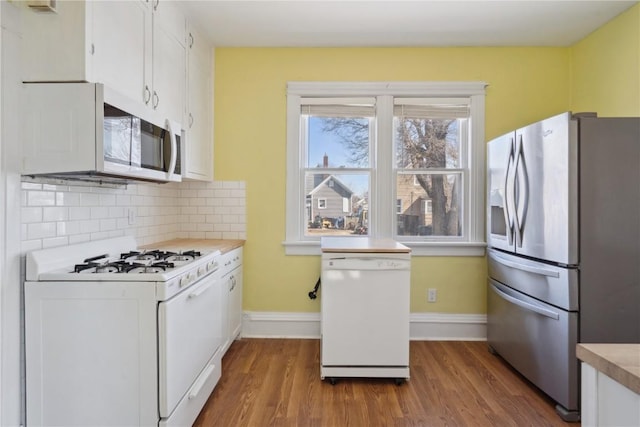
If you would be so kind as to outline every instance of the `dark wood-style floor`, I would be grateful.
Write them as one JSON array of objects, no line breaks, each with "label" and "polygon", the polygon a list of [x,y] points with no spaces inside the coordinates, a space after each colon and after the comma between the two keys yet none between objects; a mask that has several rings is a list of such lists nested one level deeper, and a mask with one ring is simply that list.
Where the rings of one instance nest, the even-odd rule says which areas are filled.
[{"label": "dark wood-style floor", "polygon": [[500,358],[489,353],[485,342],[412,341],[410,345],[410,380],[398,387],[391,379],[340,379],[335,386],[320,379],[319,364],[320,341],[293,339],[243,339],[233,343],[223,360],[223,376],[193,426],[257,426],[355,426],[492,426],[554,426],[579,427],[579,423],[565,423],[555,414],[553,402],[514,371]]}]

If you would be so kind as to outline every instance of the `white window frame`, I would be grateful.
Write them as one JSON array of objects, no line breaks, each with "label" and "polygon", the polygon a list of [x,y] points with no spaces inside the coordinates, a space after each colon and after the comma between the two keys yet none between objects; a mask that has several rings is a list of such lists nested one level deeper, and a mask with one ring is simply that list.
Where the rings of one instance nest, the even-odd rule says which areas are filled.
[{"label": "white window frame", "polygon": [[[317,209],[326,209],[327,207],[327,199],[325,198],[318,198],[317,201]],[[321,203],[322,201],[324,206],[321,206]]]},{"label": "white window frame", "polygon": [[[305,205],[304,180],[305,151],[301,144],[300,113],[301,99],[315,97],[376,97],[377,116],[393,117],[393,97],[450,98],[464,98],[470,102],[470,142],[468,146],[468,172],[463,201],[463,216],[465,235],[460,239],[403,240],[403,235],[395,239],[410,247],[414,256],[484,256],[486,244],[485,239],[485,147],[484,134],[485,110],[485,89],[487,84],[483,82],[288,82],[287,87],[287,171],[286,194],[286,237],[283,243],[287,255],[312,255],[321,253],[319,237],[311,238],[305,235],[306,222],[303,209]],[[395,201],[395,177],[393,145],[393,124],[389,121],[378,121],[375,127],[377,142],[372,151],[371,167],[369,207],[373,221],[369,225],[370,238],[394,238],[396,222]]]}]

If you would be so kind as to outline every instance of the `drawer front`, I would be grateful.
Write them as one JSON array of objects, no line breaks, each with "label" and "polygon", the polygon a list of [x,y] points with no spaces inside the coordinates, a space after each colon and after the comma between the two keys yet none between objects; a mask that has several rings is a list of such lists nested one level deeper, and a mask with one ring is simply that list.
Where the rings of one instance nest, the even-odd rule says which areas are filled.
[{"label": "drawer front", "polygon": [[578,364],[575,353],[577,338],[578,313],[565,311],[538,301],[490,279],[488,293],[487,341],[506,361],[556,401],[569,410],[578,410]]}]

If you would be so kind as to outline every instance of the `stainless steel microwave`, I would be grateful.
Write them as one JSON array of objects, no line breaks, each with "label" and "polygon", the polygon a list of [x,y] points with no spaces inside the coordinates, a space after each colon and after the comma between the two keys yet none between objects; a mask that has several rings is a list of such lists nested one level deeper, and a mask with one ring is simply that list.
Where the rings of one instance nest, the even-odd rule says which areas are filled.
[{"label": "stainless steel microwave", "polygon": [[161,116],[155,111],[98,83],[24,83],[26,110],[24,117],[24,137],[22,174],[93,180],[112,178],[158,182],[172,182],[181,181],[181,165],[183,142],[181,125]]}]

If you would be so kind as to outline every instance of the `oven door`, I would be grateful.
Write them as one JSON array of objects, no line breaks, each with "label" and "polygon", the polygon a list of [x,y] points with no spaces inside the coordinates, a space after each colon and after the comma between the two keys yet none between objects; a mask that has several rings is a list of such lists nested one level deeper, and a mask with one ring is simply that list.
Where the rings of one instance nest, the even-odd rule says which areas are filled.
[{"label": "oven door", "polygon": [[160,302],[158,310],[159,356],[159,409],[161,418],[169,417],[199,376],[222,343],[221,295],[221,281],[218,274],[214,272],[167,301]]}]

